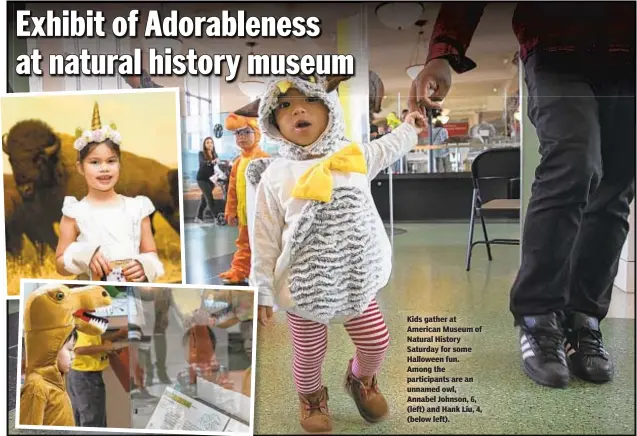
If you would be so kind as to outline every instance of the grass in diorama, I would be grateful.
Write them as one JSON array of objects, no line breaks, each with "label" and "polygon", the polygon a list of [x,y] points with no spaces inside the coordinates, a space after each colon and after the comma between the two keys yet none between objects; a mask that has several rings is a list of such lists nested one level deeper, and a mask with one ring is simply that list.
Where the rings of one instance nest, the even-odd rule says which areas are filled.
[{"label": "grass in diorama", "polygon": [[[55,265],[55,252],[48,247],[45,253],[43,263],[39,264],[35,248],[25,237],[25,244],[21,255],[15,258],[7,255],[7,281],[8,295],[13,296],[20,295],[20,278],[45,279],[73,279],[73,276],[65,277],[58,274]],[[164,266],[165,275],[157,281],[161,283],[181,283],[182,275],[180,244],[180,237],[162,216],[158,213],[153,217],[155,229],[155,240],[158,251],[158,255]],[[59,229],[56,223],[55,230],[59,235]]]}]

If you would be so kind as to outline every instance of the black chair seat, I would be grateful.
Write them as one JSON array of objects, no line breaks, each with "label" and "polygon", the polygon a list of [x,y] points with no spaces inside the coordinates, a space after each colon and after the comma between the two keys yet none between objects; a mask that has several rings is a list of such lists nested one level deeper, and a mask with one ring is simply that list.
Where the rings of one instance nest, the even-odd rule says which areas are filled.
[{"label": "black chair seat", "polygon": [[[483,212],[520,212],[521,206],[519,195],[520,173],[520,149],[516,147],[491,148],[479,154],[473,162],[471,167],[473,188],[472,208],[469,226],[469,234],[466,257],[466,271],[470,270],[471,260],[473,247],[480,244],[485,244],[489,261],[492,261],[491,245],[520,245],[519,239],[505,239],[501,238],[489,239]],[[507,193],[506,198],[492,198],[485,202],[480,191],[480,181],[499,179],[507,182]],[[476,215],[480,218],[484,236],[484,240],[474,242],[474,231]]]}]

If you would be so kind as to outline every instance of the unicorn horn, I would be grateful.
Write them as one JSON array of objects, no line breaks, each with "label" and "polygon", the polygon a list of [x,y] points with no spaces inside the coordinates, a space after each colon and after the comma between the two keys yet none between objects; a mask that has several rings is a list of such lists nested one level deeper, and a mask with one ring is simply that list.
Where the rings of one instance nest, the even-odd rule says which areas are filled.
[{"label": "unicorn horn", "polygon": [[102,128],[99,111],[99,107],[97,102],[94,103],[94,104],[92,120],[91,129],[93,130],[97,130]]}]

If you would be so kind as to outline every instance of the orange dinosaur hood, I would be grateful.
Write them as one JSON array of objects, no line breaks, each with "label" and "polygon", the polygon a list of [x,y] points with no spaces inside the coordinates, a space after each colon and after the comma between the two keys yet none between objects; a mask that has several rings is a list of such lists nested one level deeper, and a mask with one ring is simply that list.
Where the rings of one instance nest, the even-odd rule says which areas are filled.
[{"label": "orange dinosaur hood", "polygon": [[255,133],[255,141],[252,147],[253,150],[258,145],[260,141],[261,137],[261,131],[260,131],[257,118],[243,116],[232,113],[227,116],[225,123],[225,127],[227,130],[234,131],[244,128],[249,127],[253,129]]}]

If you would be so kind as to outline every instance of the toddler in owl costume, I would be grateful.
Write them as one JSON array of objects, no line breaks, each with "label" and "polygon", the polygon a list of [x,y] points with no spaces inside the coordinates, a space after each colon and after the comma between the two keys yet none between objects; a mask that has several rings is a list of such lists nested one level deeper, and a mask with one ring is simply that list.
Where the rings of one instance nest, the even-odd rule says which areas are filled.
[{"label": "toddler in owl costume", "polygon": [[346,370],[346,388],[363,418],[369,422],[378,422],[388,415],[388,405],[377,385],[377,376],[389,344],[389,334],[375,298],[377,292],[387,284],[391,273],[391,246],[370,192],[370,183],[381,170],[389,166],[414,147],[425,121],[421,114],[413,113],[390,134],[366,144],[354,144],[344,137],[345,123],[336,88],[346,77],[291,77],[272,81],[261,99],[237,112],[248,115],[258,113],[261,131],[269,140],[278,144],[281,158],[253,161],[245,173],[256,189],[253,215],[249,230],[252,253],[250,284],[259,288],[259,323],[268,325],[274,305],[286,312],[293,348],[293,375],[300,402],[300,424],[308,432],[331,432],[332,423],[328,407],[328,390],[322,383],[322,365],[327,349],[327,325],[343,324],[357,349]]}]

